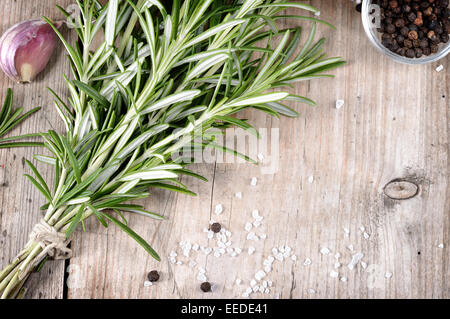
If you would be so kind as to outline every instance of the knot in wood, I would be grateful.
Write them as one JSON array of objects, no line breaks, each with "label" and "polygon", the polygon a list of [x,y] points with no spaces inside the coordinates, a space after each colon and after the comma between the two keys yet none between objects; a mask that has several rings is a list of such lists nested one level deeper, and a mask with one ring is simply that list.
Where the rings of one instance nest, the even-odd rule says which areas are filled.
[{"label": "knot in wood", "polygon": [[403,180],[397,180],[390,181],[384,188],[384,194],[392,199],[399,200],[404,200],[412,198],[417,195],[419,191],[419,186],[414,183],[409,181]]}]

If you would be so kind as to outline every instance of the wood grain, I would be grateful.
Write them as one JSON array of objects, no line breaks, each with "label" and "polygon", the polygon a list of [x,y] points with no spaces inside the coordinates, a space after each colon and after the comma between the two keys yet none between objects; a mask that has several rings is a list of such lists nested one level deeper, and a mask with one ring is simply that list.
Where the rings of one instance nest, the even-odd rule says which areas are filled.
[{"label": "wood grain", "polygon": [[[279,169],[274,175],[262,174],[260,168],[247,164],[196,164],[193,168],[210,180],[206,183],[187,178],[182,179],[199,197],[191,197],[155,190],[145,204],[150,210],[162,213],[168,220],[159,222],[129,215],[129,224],[161,254],[162,262],[156,263],[133,241],[113,226],[105,230],[92,220],[87,225],[86,233],[77,230],[72,246],[75,255],[70,261],[67,298],[239,298],[274,246],[289,245],[297,256],[297,261],[275,262],[268,278],[274,283],[269,294],[253,294],[252,297],[277,298],[449,298],[449,211],[449,118],[450,112],[449,57],[428,66],[408,66],[395,63],[375,51],[366,38],[358,15],[347,0],[310,2],[321,10],[321,17],[337,26],[337,32],[321,26],[320,33],[327,37],[326,51],[331,55],[342,55],[349,63],[335,72],[336,78],[295,85],[295,93],[313,98],[319,106],[292,105],[302,115],[297,119],[273,119],[255,111],[240,114],[257,127],[279,129]],[[7,182],[8,187],[0,187],[1,221],[1,263],[5,263],[23,245],[32,226],[39,218],[38,206],[42,199],[23,177],[22,157],[30,158],[36,150],[27,150],[0,151],[0,164],[6,164],[0,171],[0,183]],[[30,86],[14,86],[18,103],[30,108],[37,103],[45,109],[16,131],[22,132],[61,126],[50,106],[51,97],[43,88],[48,85],[62,92],[61,72],[68,72],[68,65],[60,52],[54,59],[51,69]],[[169,263],[169,252],[177,248],[179,242],[185,240],[205,246],[214,244],[203,231],[211,219],[218,221],[232,232],[233,246],[245,249],[239,257],[217,257],[192,252],[190,259],[198,262],[195,267],[188,267],[186,257],[182,266]],[[13,23],[29,17],[53,13],[54,2],[66,4],[70,1],[8,1],[0,3],[1,32]],[[64,263],[53,262],[32,280],[30,298],[61,298],[63,294]],[[404,179],[419,186],[419,195],[407,200],[392,200],[383,193],[384,186],[394,179]],[[267,234],[267,239],[255,243],[247,241],[244,224],[251,219],[252,209],[258,209],[264,218],[257,232]],[[202,294],[196,277],[199,265],[205,267],[208,279],[216,285],[214,293]],[[154,268],[162,273],[161,281],[151,287],[144,287],[145,275]],[[346,266],[355,252],[363,252],[366,269],[359,264],[352,271]],[[339,276],[348,278],[346,283],[330,276],[337,251],[341,254]],[[2,93],[12,83],[2,76],[0,83]],[[214,214],[216,204],[222,204],[225,210],[219,217]],[[336,99],[343,99],[346,103],[340,110],[334,107]],[[244,251],[252,244],[257,251],[250,256]],[[324,246],[330,249],[329,256],[319,253]],[[438,74],[434,69],[441,63],[445,70]],[[250,179],[258,177],[257,186],[250,186]],[[313,260],[310,266],[302,265],[305,258]],[[243,199],[235,198],[236,192],[242,192]],[[234,284],[237,278],[244,280],[241,285]],[[351,232],[347,237],[343,228],[348,228]],[[299,23],[290,21],[284,23],[291,26]],[[370,237],[364,238],[361,226]],[[385,273],[392,273],[392,278],[385,278]],[[355,246],[352,253],[348,248],[349,244]]]}]

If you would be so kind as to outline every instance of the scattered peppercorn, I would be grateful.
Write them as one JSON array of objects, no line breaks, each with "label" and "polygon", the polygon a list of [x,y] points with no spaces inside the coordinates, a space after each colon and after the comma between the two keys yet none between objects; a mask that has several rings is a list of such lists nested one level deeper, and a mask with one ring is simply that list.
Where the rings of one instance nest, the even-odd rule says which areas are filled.
[{"label": "scattered peppercorn", "polygon": [[211,224],[210,229],[212,231],[215,233],[219,233],[221,229],[221,224],[216,222],[216,223]]},{"label": "scattered peppercorn", "polygon": [[150,272],[149,272],[148,276],[148,280],[151,282],[155,282],[159,280],[160,279],[160,275],[159,275],[158,271],[154,270]]},{"label": "scattered peppercorn", "polygon": [[[436,54],[439,50],[439,45],[448,43],[450,39],[450,15],[449,0],[372,0],[371,3],[380,6],[381,24],[376,30],[382,34],[381,41],[384,46],[391,51],[403,56],[410,58],[419,58],[425,55]],[[356,10],[361,12],[361,4],[356,6]]]},{"label": "scattered peppercorn", "polygon": [[200,288],[203,292],[208,293],[206,292],[211,292],[211,284],[208,282],[203,282],[200,286]]}]

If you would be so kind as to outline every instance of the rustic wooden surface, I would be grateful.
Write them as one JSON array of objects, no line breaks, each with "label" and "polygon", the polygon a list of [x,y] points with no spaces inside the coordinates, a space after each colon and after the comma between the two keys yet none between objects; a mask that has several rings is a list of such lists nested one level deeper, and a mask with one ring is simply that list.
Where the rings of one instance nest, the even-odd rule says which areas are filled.
[{"label": "rustic wooden surface", "polygon": [[[162,255],[162,262],[156,263],[133,241],[114,227],[104,229],[91,220],[85,233],[78,231],[72,243],[75,256],[69,261],[68,278],[64,280],[64,262],[48,262],[40,274],[35,274],[29,284],[28,298],[239,298],[274,246],[289,245],[297,257],[297,261],[274,262],[273,270],[267,278],[274,282],[269,294],[253,294],[252,297],[275,298],[449,298],[450,259],[449,251],[449,118],[450,112],[449,57],[428,66],[407,66],[394,63],[374,50],[365,37],[359,14],[352,9],[350,1],[315,0],[311,3],[321,9],[321,17],[337,26],[337,32],[320,26],[320,32],[328,38],[326,49],[330,54],[343,56],[349,64],[334,72],[337,78],[296,85],[295,93],[311,97],[318,102],[318,107],[294,105],[301,115],[298,119],[272,119],[255,111],[244,114],[256,127],[279,128],[279,169],[274,175],[262,174],[260,169],[249,164],[198,164],[194,168],[209,179],[208,183],[183,179],[199,196],[194,198],[156,190],[145,203],[148,208],[162,213],[168,221],[160,222],[129,215],[129,223]],[[39,206],[43,201],[39,194],[22,176],[27,171],[22,158],[30,159],[37,150],[31,149],[0,150],[0,264],[5,264],[26,242],[28,232],[40,217]],[[63,129],[44,87],[49,86],[62,94],[65,90],[61,75],[70,71],[61,49],[47,70],[34,84],[24,86],[13,84],[4,75],[0,75],[0,92],[3,97],[7,87],[14,87],[17,107],[41,105],[44,109],[14,132],[19,133],[52,128]],[[191,252],[191,257],[198,265],[190,268],[185,257],[182,265],[171,265],[168,255],[172,249],[183,255],[177,244],[184,239],[204,246],[213,245],[203,231],[212,218],[231,230],[233,246],[243,248],[244,252],[238,257],[217,257]],[[14,1],[0,1],[0,32],[20,20],[43,15],[55,16],[54,3],[69,5],[69,0]],[[383,194],[385,184],[396,179],[405,179],[420,186],[418,195],[408,200],[393,200]],[[245,222],[250,221],[252,209],[258,209],[264,219],[257,231],[267,233],[267,240],[252,243],[246,240]],[[199,265],[206,269],[208,279],[216,285],[213,293],[205,294],[200,291],[197,276]],[[160,282],[151,287],[144,287],[146,273],[156,268],[163,274]],[[367,270],[359,264],[352,271],[346,266],[355,252],[363,252]],[[339,277],[347,277],[346,283],[330,276],[337,252],[341,253]],[[223,205],[224,213],[217,217],[213,210],[218,203]],[[258,249],[251,257],[245,252],[250,244]],[[334,107],[336,99],[346,100],[341,110]],[[329,256],[319,253],[324,246],[330,249]],[[259,179],[256,186],[249,185],[253,175]],[[369,235],[369,240],[362,237],[361,225]],[[306,257],[312,260],[310,267],[302,265]],[[437,73],[434,68],[443,63],[444,71]],[[50,170],[40,166],[46,176],[52,176]],[[235,197],[235,192],[243,192],[242,200]],[[237,277],[244,282],[240,285],[234,284]],[[385,272],[393,273],[391,278],[385,278]],[[350,234],[346,236],[343,228],[349,228]],[[349,244],[354,246],[353,254],[348,248]]]}]

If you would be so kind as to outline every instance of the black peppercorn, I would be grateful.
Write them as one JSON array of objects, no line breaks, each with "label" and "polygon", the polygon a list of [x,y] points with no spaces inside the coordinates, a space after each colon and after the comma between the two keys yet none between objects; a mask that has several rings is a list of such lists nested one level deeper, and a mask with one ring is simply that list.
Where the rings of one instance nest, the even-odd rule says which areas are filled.
[{"label": "black peppercorn", "polygon": [[221,224],[216,222],[216,223],[211,224],[210,229],[212,231],[215,233],[219,233],[221,229]]},{"label": "black peppercorn", "polygon": [[408,49],[406,52],[406,56],[409,58],[414,58],[415,56],[415,51],[412,49]]},{"label": "black peppercorn", "polygon": [[391,34],[393,34],[396,30],[395,26],[392,24],[388,24],[385,29],[387,30],[385,31]]},{"label": "black peppercorn", "polygon": [[206,292],[211,292],[211,284],[208,282],[203,282],[200,286],[200,288],[203,292],[208,293]]},{"label": "black peppercorn", "polygon": [[430,55],[439,51],[439,44],[450,42],[450,10],[449,6],[450,0],[373,0],[372,3],[380,6],[381,25],[376,29],[381,35],[381,42],[386,48],[399,55],[411,58],[419,58],[425,55]]},{"label": "black peppercorn", "polygon": [[154,270],[150,272],[149,272],[148,276],[148,280],[151,282],[155,282],[159,280],[160,279],[160,275],[159,275],[158,271]]},{"label": "black peppercorn", "polygon": [[413,30],[414,31],[410,31],[408,34],[408,38],[411,40],[417,40],[418,38],[418,32]]}]

